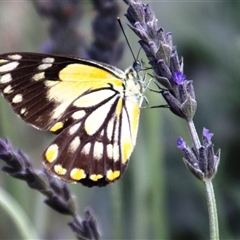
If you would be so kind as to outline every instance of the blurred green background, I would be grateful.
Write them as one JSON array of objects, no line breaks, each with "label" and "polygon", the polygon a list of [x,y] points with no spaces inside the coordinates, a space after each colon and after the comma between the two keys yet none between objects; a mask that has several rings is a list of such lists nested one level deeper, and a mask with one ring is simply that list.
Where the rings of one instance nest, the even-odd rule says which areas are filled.
[{"label": "blurred green background", "polygon": [[[80,184],[69,185],[76,197],[79,213],[83,216],[85,207],[90,206],[95,212],[101,229],[102,239],[209,239],[208,217],[204,186],[185,167],[182,161],[182,154],[176,147],[176,140],[179,135],[191,144],[187,126],[183,120],[175,116],[167,109],[142,109],[137,144],[124,177],[119,181],[104,188],[86,188]],[[222,148],[222,155],[218,173],[213,182],[215,190],[219,216],[220,233],[221,239],[240,239],[240,123],[240,1],[234,1],[148,1],[151,8],[155,11],[159,25],[164,28],[166,32],[172,32],[174,43],[177,47],[179,55],[184,57],[185,67],[185,73],[189,79],[193,79],[198,104],[198,108],[194,120],[198,132],[200,136],[204,126],[214,133],[213,141],[216,149]],[[42,46],[49,38],[48,33],[49,21],[39,16],[31,1],[0,1],[0,52],[25,51],[40,52]],[[67,225],[71,218],[59,215],[43,203],[44,197],[39,193],[28,188],[25,183],[7,176],[4,172],[0,172],[0,185],[1,191],[0,198],[4,196],[2,190],[8,195],[10,200],[15,200],[18,207],[23,210],[29,220],[29,228],[36,231],[39,239],[74,239],[75,237]],[[36,168],[42,168],[41,153],[50,143],[53,138],[51,134],[39,131],[26,124],[15,115],[5,100],[1,96],[0,101],[0,137],[10,139],[14,146],[22,149],[28,154]],[[4,207],[0,205],[0,239],[23,239],[16,226]],[[94,13],[90,1],[80,1],[83,15],[77,30],[85,37],[85,42],[91,42],[91,22],[94,17]],[[133,60],[128,48],[126,46],[124,56],[119,66],[124,69],[131,65]],[[138,50],[137,38],[128,27],[124,27],[135,54]],[[151,105],[158,105],[164,103],[160,94],[148,92],[147,96]],[[118,1],[122,11],[120,16],[125,26],[126,21],[123,15],[127,7],[122,1]],[[0,168],[4,163],[0,162]]]}]

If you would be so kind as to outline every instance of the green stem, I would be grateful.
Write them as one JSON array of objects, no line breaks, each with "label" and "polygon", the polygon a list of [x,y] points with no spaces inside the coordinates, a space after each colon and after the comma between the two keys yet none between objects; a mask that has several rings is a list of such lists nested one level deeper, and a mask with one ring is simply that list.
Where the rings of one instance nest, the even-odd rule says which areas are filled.
[{"label": "green stem", "polygon": [[[209,218],[210,238],[212,240],[218,240],[219,238],[219,232],[218,219],[216,203],[214,192],[214,190],[211,179],[205,178],[204,177],[203,181],[205,185],[206,195],[208,208]],[[192,120],[190,121],[188,121],[188,126],[190,131],[194,146],[198,149],[201,147],[201,144],[194,124]]]},{"label": "green stem", "polygon": [[194,145],[196,149],[199,149],[201,145],[200,142],[198,135],[196,131],[195,125],[194,124],[192,120],[191,120],[187,122],[191,135],[193,142]]},{"label": "green stem", "polygon": [[25,213],[21,208],[17,202],[7,193],[4,189],[0,188],[0,205],[9,215],[13,220],[15,223],[23,239],[38,239],[38,235],[34,229],[30,221]]},{"label": "green stem", "polygon": [[206,190],[207,203],[208,207],[209,218],[210,232],[210,239],[213,240],[219,240],[219,231],[218,220],[216,203],[213,186],[212,183],[211,179],[205,179],[204,182]]}]

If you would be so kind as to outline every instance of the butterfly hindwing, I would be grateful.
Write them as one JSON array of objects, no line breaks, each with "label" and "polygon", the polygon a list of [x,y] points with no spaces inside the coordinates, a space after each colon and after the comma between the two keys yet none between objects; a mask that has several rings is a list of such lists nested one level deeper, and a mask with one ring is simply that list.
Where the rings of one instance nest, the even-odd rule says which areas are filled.
[{"label": "butterfly hindwing", "polygon": [[[74,120],[70,115],[68,119],[72,119],[72,124],[63,130],[53,142],[46,150],[43,155],[46,168],[50,171],[61,176],[62,179],[69,182],[80,181],[88,185],[104,185],[120,177],[124,164],[122,162],[120,143],[120,130],[119,125],[122,117],[116,113],[116,106],[121,99],[118,94],[110,94],[110,90],[102,89],[104,90],[99,90],[103,95],[102,102],[94,106],[90,103],[91,108],[86,106],[82,108],[79,107],[78,111],[70,111],[74,117]],[[94,91],[87,94],[89,98],[93,98],[97,91]],[[115,174],[115,177],[111,176],[110,171],[113,171],[112,175]],[[113,153],[113,144],[116,147]],[[118,170],[118,177],[116,170],[114,174],[114,169]],[[79,101],[78,98],[75,102]]]},{"label": "butterfly hindwing", "polygon": [[127,162],[122,162],[122,156],[120,144],[120,134],[121,130],[120,125],[121,117],[116,115],[115,108],[118,100],[116,96],[114,100],[106,104],[109,109],[105,119],[95,119],[95,127],[88,132],[88,121],[92,121],[90,116],[95,114],[96,109],[91,112],[86,114],[85,118],[74,123],[67,128],[63,130],[53,142],[46,150],[43,155],[46,168],[52,172],[61,176],[64,180],[69,182],[76,181],[80,181],[86,185],[104,185],[117,179],[124,172]]},{"label": "butterfly hindwing", "polygon": [[110,65],[85,60],[59,56],[30,53],[9,53],[0,55],[0,91],[10,103],[17,114],[28,123],[42,130],[48,130],[59,135],[55,139],[43,153],[43,158],[46,168],[55,175],[68,182],[81,182],[85,185],[90,186],[96,185],[103,186],[121,177],[125,170],[131,153],[135,144],[138,125],[139,111],[139,103],[131,96],[125,96],[124,72]]}]

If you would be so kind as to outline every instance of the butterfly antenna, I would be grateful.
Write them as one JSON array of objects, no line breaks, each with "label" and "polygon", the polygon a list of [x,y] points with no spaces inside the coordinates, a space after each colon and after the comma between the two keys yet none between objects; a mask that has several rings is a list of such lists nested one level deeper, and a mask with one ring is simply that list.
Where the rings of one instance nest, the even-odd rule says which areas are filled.
[{"label": "butterfly antenna", "polygon": [[137,59],[139,59],[140,52],[142,48],[140,47],[137,54]]},{"label": "butterfly antenna", "polygon": [[137,62],[137,60],[134,54],[129,42],[123,27],[121,21],[119,17],[117,17],[117,20],[119,24],[125,38],[129,48],[132,54],[134,61]]}]

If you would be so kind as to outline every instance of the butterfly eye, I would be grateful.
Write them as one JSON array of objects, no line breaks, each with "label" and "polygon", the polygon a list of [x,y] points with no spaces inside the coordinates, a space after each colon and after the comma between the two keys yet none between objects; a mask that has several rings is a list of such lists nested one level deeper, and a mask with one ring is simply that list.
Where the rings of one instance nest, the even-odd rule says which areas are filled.
[{"label": "butterfly eye", "polygon": [[138,71],[142,70],[142,64],[138,61],[134,61],[133,65],[133,69],[137,72],[140,72]]}]

